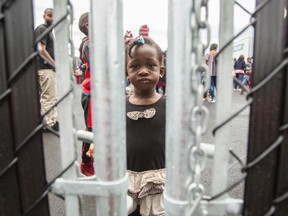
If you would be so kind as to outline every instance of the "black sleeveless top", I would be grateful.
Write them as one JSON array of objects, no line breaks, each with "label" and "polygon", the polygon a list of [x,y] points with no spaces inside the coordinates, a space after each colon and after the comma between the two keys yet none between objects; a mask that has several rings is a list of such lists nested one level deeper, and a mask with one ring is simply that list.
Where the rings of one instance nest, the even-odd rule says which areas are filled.
[{"label": "black sleeveless top", "polygon": [[133,120],[126,115],[127,158],[127,169],[133,171],[140,172],[150,170],[155,170],[165,168],[165,127],[166,105],[166,97],[162,96],[158,101],[153,104],[149,105],[135,105],[130,103],[128,97],[126,100],[126,113],[136,111],[140,111],[142,112],[153,107],[156,111],[155,115],[151,118],[138,118],[138,120]]}]

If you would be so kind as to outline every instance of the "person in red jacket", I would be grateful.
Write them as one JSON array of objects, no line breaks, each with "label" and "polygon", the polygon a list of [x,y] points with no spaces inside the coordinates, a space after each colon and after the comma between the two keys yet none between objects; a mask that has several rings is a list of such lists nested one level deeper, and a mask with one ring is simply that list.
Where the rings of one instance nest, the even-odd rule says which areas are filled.
[{"label": "person in red jacket", "polygon": [[[89,37],[88,39],[89,26],[88,22],[89,14],[87,11],[86,13],[82,14],[79,20],[78,24],[80,31],[87,35],[83,38],[79,49],[80,53],[80,58],[82,62],[85,66],[85,78],[82,84],[82,92],[81,101],[84,112],[84,117],[87,131],[92,131],[92,125],[91,94],[90,83],[91,83],[89,63],[89,57],[90,59],[89,50]],[[81,173],[87,176],[94,175],[93,157],[91,153],[94,150],[89,147],[93,146],[89,143],[83,142],[82,147],[82,161],[80,165],[80,169]]]},{"label": "person in red jacket", "polygon": [[144,37],[149,37],[149,31],[150,31],[149,27],[145,24],[143,25],[141,25],[139,29],[139,35],[146,36]]}]

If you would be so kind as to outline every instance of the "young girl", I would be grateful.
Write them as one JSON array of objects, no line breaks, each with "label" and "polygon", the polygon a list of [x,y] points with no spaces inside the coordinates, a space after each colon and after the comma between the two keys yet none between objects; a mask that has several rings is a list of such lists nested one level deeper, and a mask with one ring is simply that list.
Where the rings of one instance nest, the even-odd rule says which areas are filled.
[{"label": "young girl", "polygon": [[163,194],[165,179],[165,96],[162,96],[155,91],[156,85],[160,77],[164,75],[162,64],[162,54],[161,49],[151,38],[139,36],[131,41],[126,48],[126,59],[125,68],[127,77],[134,86],[134,91],[132,95],[127,97],[126,106],[127,115],[126,116],[127,138],[127,166],[129,179],[128,182],[128,194],[133,198],[133,207],[128,214],[135,212],[131,215],[159,215],[164,215]]}]

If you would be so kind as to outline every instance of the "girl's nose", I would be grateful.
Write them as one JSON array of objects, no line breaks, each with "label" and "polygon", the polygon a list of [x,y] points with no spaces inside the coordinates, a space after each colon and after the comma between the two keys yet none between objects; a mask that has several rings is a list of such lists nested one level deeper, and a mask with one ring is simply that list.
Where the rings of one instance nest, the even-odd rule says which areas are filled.
[{"label": "girl's nose", "polygon": [[141,67],[138,73],[138,75],[144,76],[142,75],[148,75],[149,73],[146,69],[142,68]]},{"label": "girl's nose", "polygon": [[138,72],[139,77],[140,76],[144,76],[149,74],[149,72],[143,67],[141,67]]}]

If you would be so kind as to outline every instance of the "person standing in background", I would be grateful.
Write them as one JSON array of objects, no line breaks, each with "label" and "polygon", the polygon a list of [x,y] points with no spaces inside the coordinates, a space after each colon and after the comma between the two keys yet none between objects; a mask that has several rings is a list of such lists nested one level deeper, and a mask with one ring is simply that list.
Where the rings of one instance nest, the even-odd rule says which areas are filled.
[{"label": "person standing in background", "polygon": [[[236,62],[234,64],[234,68],[237,80],[238,79],[241,83],[243,80],[243,79],[245,72],[246,65],[244,56],[242,55],[240,55]],[[241,91],[240,85],[238,83],[234,81],[234,90],[238,90]]]},{"label": "person standing in background", "polygon": [[143,25],[141,25],[139,29],[139,35],[146,36],[144,37],[149,37],[149,31],[150,31],[149,27],[145,24]]},{"label": "person standing in background", "polygon": [[[250,81],[252,73],[252,66],[251,57],[248,57],[247,60],[245,69],[245,73],[242,79],[242,82],[241,83],[249,89],[250,87]],[[240,94],[243,94],[244,92],[244,90],[241,86],[240,88]]]},{"label": "person standing in background", "polygon": [[[126,30],[125,35],[124,33],[124,37],[125,47],[128,46],[129,43],[132,39],[133,41],[133,35],[131,31],[130,30]],[[126,78],[125,83],[125,93],[126,95],[131,94],[132,94],[133,88],[134,88],[130,82],[129,79]]]},{"label": "person standing in background", "polygon": [[167,50],[163,52],[163,66],[164,74],[160,76],[159,80],[156,85],[156,92],[159,93],[160,93],[160,89],[162,89],[162,92],[161,92],[164,96],[166,93],[166,54]]},{"label": "person standing in background", "polygon": [[133,35],[131,31],[130,30],[126,30],[125,34],[124,35],[124,39],[125,43],[127,43],[131,41],[132,39],[133,41]]},{"label": "person standing in background", "polygon": [[[79,50],[80,54],[80,58],[82,62],[85,67],[85,78],[82,84],[82,89],[81,102],[84,113],[84,118],[87,131],[92,131],[92,113],[91,94],[91,90],[90,63],[89,40],[88,36],[89,34],[89,13],[87,12],[80,16],[79,20],[78,25],[80,31],[86,35],[82,40]],[[94,167],[94,155],[93,157],[94,150],[94,146],[90,143],[83,142],[82,145],[82,156],[81,154],[82,161],[80,165],[80,170],[83,175],[87,176],[91,176],[95,174]]]},{"label": "person standing in background", "polygon": [[[45,120],[45,125],[43,129],[45,131],[49,131],[48,129],[50,128],[56,131],[59,131],[59,124],[57,120],[57,111],[56,107],[53,107],[57,101],[56,86],[57,88],[56,79],[54,55],[54,48],[53,35],[51,31],[43,37],[37,45],[39,51],[41,55],[37,57],[37,66],[39,82],[41,92],[40,96],[41,110],[42,115],[49,110],[51,110],[45,115],[44,122]],[[45,23],[38,26],[34,31],[35,39],[38,39],[48,28],[48,27],[52,25],[53,21],[53,8],[46,8],[43,16]]]},{"label": "person standing in background", "polygon": [[215,57],[217,54],[218,44],[215,43],[210,45],[210,50],[208,54],[206,54],[206,64],[207,64],[209,68],[210,78],[211,76],[210,83],[210,88],[209,93],[211,98],[210,98],[209,102],[214,103],[216,102],[215,97],[216,79],[217,74],[216,67],[216,61]]}]

